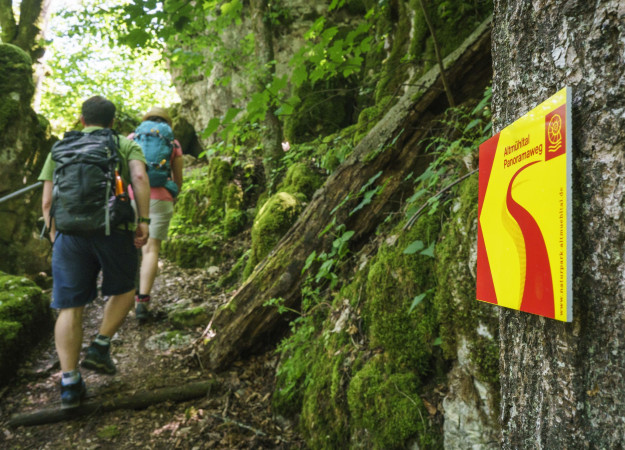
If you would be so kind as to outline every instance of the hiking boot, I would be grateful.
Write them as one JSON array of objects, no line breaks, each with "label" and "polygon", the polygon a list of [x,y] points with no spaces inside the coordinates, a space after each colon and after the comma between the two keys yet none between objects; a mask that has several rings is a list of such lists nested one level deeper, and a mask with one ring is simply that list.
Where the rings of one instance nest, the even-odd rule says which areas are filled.
[{"label": "hiking boot", "polygon": [[61,382],[61,408],[64,409],[75,408],[81,405],[81,400],[85,397],[86,393],[86,386],[81,376],[79,381],[75,383],[64,386]]},{"label": "hiking boot", "polygon": [[139,297],[141,296],[136,296],[135,299],[136,300],[135,305],[135,315],[136,319],[140,322],[144,322],[148,320],[150,316],[150,313],[148,307],[148,303],[151,297],[147,296]]},{"label": "hiking boot", "polygon": [[104,374],[112,375],[116,373],[116,367],[110,356],[110,347],[106,347],[93,342],[88,349],[85,357],[81,364],[82,367]]}]

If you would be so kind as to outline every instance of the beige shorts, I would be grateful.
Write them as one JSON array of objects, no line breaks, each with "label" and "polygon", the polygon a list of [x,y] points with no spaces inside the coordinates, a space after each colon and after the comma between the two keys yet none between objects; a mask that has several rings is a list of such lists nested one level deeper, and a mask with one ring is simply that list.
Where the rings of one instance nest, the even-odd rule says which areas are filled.
[{"label": "beige shorts", "polygon": [[151,221],[149,228],[150,238],[162,240],[167,240],[168,231],[170,222],[173,216],[174,209],[173,202],[169,201],[150,199],[150,217]]}]

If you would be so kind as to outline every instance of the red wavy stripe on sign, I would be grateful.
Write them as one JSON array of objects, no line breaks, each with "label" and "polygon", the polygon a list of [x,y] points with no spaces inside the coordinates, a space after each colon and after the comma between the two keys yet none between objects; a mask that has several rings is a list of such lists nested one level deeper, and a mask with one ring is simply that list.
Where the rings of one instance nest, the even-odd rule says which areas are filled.
[{"label": "red wavy stripe on sign", "polygon": [[518,223],[524,237],[526,252],[526,278],[520,310],[531,313],[555,319],[555,312],[553,288],[550,266],[545,242],[540,229],[534,218],[520,205],[512,197],[511,190],[516,177],[524,170],[538,161],[535,161],[519,169],[512,178],[508,186],[506,204],[511,215]]},{"label": "red wavy stripe on sign", "polygon": [[492,274],[481,227],[480,218],[481,211],[491,174],[499,138],[499,134],[495,135],[480,146],[479,153],[478,222],[478,243],[476,296],[478,300],[491,303],[498,304]]}]

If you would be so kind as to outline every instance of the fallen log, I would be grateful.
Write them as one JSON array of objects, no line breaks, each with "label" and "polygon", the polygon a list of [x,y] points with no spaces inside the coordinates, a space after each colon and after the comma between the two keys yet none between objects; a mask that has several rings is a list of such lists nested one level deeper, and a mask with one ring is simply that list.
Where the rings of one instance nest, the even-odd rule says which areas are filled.
[{"label": "fallen log", "polygon": [[[276,246],[272,253],[261,262],[247,280],[226,304],[215,312],[204,334],[199,354],[204,367],[214,370],[223,370],[243,353],[251,352],[273,342],[279,337],[284,319],[275,308],[265,307],[264,303],[273,298],[283,298],[286,308],[297,309],[300,298],[301,272],[307,258],[313,250],[326,252],[331,244],[331,238],[319,236],[333,218],[355,232],[350,242],[350,248],[354,251],[368,239],[388,212],[397,210],[402,196],[412,185],[403,182],[409,173],[419,174],[426,168],[429,160],[421,143],[428,135],[429,128],[448,107],[437,66],[413,85],[409,86],[399,100],[356,147],[350,157],[329,177],[291,228]],[[447,77],[458,103],[481,96],[492,76],[491,45],[491,20],[488,19],[452,54],[445,59]],[[357,194],[366,183],[379,175],[375,185],[384,187],[367,207],[353,211],[360,198],[345,199],[348,193]]]},{"label": "fallen log", "polygon": [[79,407],[70,409],[50,408],[11,416],[7,424],[12,427],[40,425],[81,418],[96,412],[108,412],[123,409],[144,409],[152,405],[169,401],[174,402],[181,402],[201,397],[215,391],[221,386],[217,380],[208,380],[182,385],[132,393],[126,392],[102,399],[90,399],[82,403]]}]

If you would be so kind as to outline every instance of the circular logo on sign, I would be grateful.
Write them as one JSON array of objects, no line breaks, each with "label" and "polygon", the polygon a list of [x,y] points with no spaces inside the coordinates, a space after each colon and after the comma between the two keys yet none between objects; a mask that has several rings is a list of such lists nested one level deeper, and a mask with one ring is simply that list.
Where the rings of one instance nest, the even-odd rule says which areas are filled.
[{"label": "circular logo on sign", "polygon": [[552,144],[556,144],[560,142],[561,138],[562,122],[560,115],[555,114],[551,119],[548,126],[548,133],[549,139]]}]

